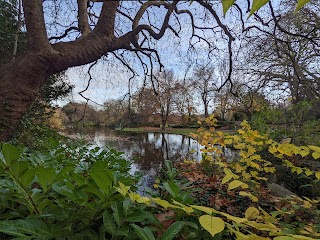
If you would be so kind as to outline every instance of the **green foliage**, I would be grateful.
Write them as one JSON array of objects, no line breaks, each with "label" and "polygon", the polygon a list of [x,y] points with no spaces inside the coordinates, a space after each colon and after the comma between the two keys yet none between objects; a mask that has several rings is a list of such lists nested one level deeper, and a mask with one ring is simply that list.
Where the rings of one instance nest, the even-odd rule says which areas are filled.
[{"label": "green foliage", "polygon": [[[273,239],[284,239],[288,238],[299,239],[311,239],[319,237],[317,224],[319,212],[317,208],[320,200],[295,197],[288,199],[280,199],[277,206],[266,211],[260,205],[260,186],[275,169],[269,161],[265,160],[259,155],[261,151],[268,151],[295,174],[309,177],[316,181],[320,179],[320,173],[306,167],[298,167],[290,159],[295,156],[310,157],[316,160],[320,158],[320,147],[312,145],[298,146],[288,143],[278,143],[252,129],[248,123],[244,122],[236,135],[230,136],[214,131],[215,118],[211,117],[205,121],[209,128],[199,130],[199,140],[207,147],[203,150],[206,161],[212,160],[212,166],[224,172],[220,185],[229,193],[238,194],[237,198],[250,199],[252,203],[241,215],[233,215],[220,209],[195,205],[192,195],[194,189],[190,188],[190,183],[184,179],[179,179],[178,171],[170,161],[166,161],[162,179],[156,182],[154,190],[149,190],[147,196],[142,196],[136,192],[137,179],[129,174],[131,163],[122,157],[122,153],[91,146],[67,142],[62,143],[52,138],[48,138],[43,142],[41,150],[33,150],[5,143],[1,144],[0,163],[0,239],[149,239]],[[228,162],[223,156],[223,148],[230,145],[239,150],[239,157],[235,163]],[[311,216],[314,224],[298,220],[303,216]],[[278,208],[280,201],[285,203]]]},{"label": "green foliage", "polygon": [[10,239],[9,235],[27,239],[39,238],[54,239],[61,237],[74,236],[74,240],[84,236],[92,236],[96,238],[99,232],[107,231],[102,227],[95,224],[103,220],[106,227],[106,211],[114,211],[113,217],[119,225],[122,209],[116,204],[120,196],[113,187],[120,181],[129,185],[135,185],[136,180],[127,173],[131,164],[120,155],[122,154],[112,150],[108,151],[99,148],[95,148],[73,144],[61,144],[52,138],[47,140],[47,150],[29,152],[29,150],[6,143],[1,145],[2,153],[0,157],[0,173],[1,177],[0,184],[1,197],[0,238]]},{"label": "green foliage", "polygon": [[[16,3],[18,3],[14,0],[8,1],[0,1],[0,31],[1,35],[0,40],[0,66],[10,61],[12,57],[14,45],[15,38],[14,37],[17,31],[17,22],[16,15],[17,17]],[[21,33],[18,42],[18,50],[24,48],[26,44],[26,35]]]},{"label": "green foliage", "polygon": [[282,141],[283,139],[290,138],[292,143],[302,145],[313,144],[320,145],[320,134],[319,121],[315,115],[314,117],[314,106],[312,103],[304,101],[286,108],[275,108],[267,107],[252,116],[250,123],[253,129],[257,130],[262,133],[267,134],[273,139],[277,141]]}]

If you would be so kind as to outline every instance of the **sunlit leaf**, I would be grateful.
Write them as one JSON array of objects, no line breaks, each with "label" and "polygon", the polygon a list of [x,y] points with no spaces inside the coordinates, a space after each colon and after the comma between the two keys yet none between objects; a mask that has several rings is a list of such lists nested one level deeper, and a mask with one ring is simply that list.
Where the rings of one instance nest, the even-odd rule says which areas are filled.
[{"label": "sunlit leaf", "polygon": [[208,207],[193,205],[189,205],[193,208],[196,209],[211,215],[213,213],[213,209]]},{"label": "sunlit leaf", "polygon": [[314,152],[313,151],[312,156],[315,160],[319,158],[320,158],[320,152]]},{"label": "sunlit leaf", "polygon": [[248,187],[247,184],[244,183],[238,180],[235,180],[231,182],[228,187],[228,191],[239,187],[242,186],[242,188],[246,188]]},{"label": "sunlit leaf", "polygon": [[165,208],[166,209],[170,206],[172,205],[168,202],[168,201],[160,199],[161,198],[152,198],[152,201],[157,204]]},{"label": "sunlit leaf", "polygon": [[295,240],[295,238],[288,236],[280,236],[273,238],[273,240]]},{"label": "sunlit leaf", "polygon": [[245,212],[245,218],[247,218],[249,220],[256,219],[256,218],[259,214],[259,210],[257,208],[253,207],[249,207]]},{"label": "sunlit leaf", "polygon": [[209,215],[204,215],[199,218],[199,221],[202,227],[209,232],[212,236],[213,237],[218,233],[222,232],[224,230],[225,226],[225,225],[224,221],[220,218],[216,217],[212,217]]},{"label": "sunlit leaf", "polygon": [[223,10],[224,15],[225,15],[229,8],[234,4],[235,0],[222,0]]},{"label": "sunlit leaf", "polygon": [[126,196],[130,188],[130,186],[125,186],[123,183],[119,182],[119,188],[116,188],[116,189],[121,195]]},{"label": "sunlit leaf", "polygon": [[309,176],[313,174],[313,172],[309,169],[308,168],[305,172],[306,176]]},{"label": "sunlit leaf", "polygon": [[254,202],[258,202],[258,198],[250,193],[242,191],[241,192],[240,190],[239,195],[243,196],[247,196]]},{"label": "sunlit leaf", "polygon": [[268,0],[253,0],[252,5],[250,12],[249,17],[255,12],[257,11],[263,6],[270,1]]},{"label": "sunlit leaf", "polygon": [[305,4],[309,2],[311,0],[298,0],[297,5],[295,11],[295,12],[302,8]]}]

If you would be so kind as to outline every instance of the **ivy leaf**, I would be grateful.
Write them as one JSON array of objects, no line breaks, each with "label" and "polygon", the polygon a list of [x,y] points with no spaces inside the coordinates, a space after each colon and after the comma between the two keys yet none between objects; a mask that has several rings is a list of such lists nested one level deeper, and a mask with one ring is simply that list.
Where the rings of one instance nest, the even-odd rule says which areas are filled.
[{"label": "ivy leaf", "polygon": [[255,12],[257,11],[263,6],[270,1],[268,0],[253,0],[252,5],[250,12],[249,17]]},{"label": "ivy leaf", "polygon": [[212,236],[213,237],[218,233],[222,232],[224,230],[225,226],[225,225],[224,221],[220,218],[216,217],[212,217],[209,215],[204,215],[199,218],[199,221],[202,227],[209,232]]},{"label": "ivy leaf", "polygon": [[300,9],[307,3],[311,0],[298,0],[297,5],[295,11],[296,12]]},{"label": "ivy leaf", "polygon": [[229,8],[234,4],[235,0],[222,0],[223,11],[224,15],[225,15]]}]

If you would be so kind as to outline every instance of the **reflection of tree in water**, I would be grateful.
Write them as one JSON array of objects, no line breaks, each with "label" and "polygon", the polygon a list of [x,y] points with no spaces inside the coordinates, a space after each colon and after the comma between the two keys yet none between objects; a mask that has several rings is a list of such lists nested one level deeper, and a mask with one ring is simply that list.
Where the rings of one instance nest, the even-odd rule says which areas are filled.
[{"label": "reflection of tree in water", "polygon": [[72,129],[68,134],[77,134],[99,146],[105,146],[123,152],[130,159],[135,160],[138,170],[146,172],[152,169],[158,171],[163,166],[164,160],[168,159],[174,161],[180,161],[184,159],[199,159],[196,153],[190,153],[191,150],[199,151],[199,147],[196,141],[189,137],[175,134],[153,133],[133,133],[113,131],[109,129],[89,128]]},{"label": "reflection of tree in water", "polygon": [[138,159],[137,163],[139,166],[141,170],[148,170],[152,168],[154,168],[158,170],[164,161],[163,149],[161,148],[156,148],[154,143],[150,138],[149,140],[148,135],[142,135],[138,137],[133,138],[135,139],[135,144],[137,144],[137,148],[133,155],[135,157]]}]

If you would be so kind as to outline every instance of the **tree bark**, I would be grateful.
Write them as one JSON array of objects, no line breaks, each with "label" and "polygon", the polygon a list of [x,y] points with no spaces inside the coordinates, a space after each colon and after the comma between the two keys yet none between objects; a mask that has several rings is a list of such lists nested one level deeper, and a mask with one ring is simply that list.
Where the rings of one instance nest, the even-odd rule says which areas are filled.
[{"label": "tree bark", "polygon": [[40,88],[44,83],[48,76],[47,71],[48,69],[47,60],[38,54],[28,53],[22,57],[18,57],[13,61],[1,67],[0,72],[1,72],[0,79],[0,141],[6,141],[11,139],[23,116],[27,111],[29,106],[33,103],[36,98]]},{"label": "tree bark", "polygon": [[125,46],[121,39],[115,39],[114,36],[106,37],[100,37],[93,34],[72,43],[61,43],[52,45],[52,51],[43,50],[43,52],[33,51],[26,52],[12,61],[4,65],[0,69],[0,141],[6,141],[11,139],[22,118],[36,98],[39,91],[49,76],[67,69],[68,67],[83,65],[89,63],[98,59],[106,53],[121,48]]},{"label": "tree bark", "polygon": [[[172,13],[177,2],[167,6],[168,10],[164,20],[160,33],[154,33],[150,26],[144,24],[135,26],[135,28],[120,37],[115,36],[114,30],[116,14],[120,1],[103,1],[102,9],[96,27],[90,32],[85,22],[84,26],[80,24],[83,34],[81,38],[71,42],[60,42],[56,44],[50,44],[48,39],[45,25],[43,8],[41,0],[22,0],[23,9],[27,32],[28,40],[28,51],[4,65],[0,69],[0,141],[6,141],[11,139],[23,116],[36,98],[39,91],[50,75],[61,72],[71,67],[83,65],[90,63],[97,60],[107,53],[120,49],[131,49],[131,44],[142,30],[148,31],[153,38],[158,39],[162,37],[168,27],[169,18]],[[79,11],[79,18],[84,21],[86,20],[85,7],[83,4]],[[79,5],[85,1],[78,0]]]}]

